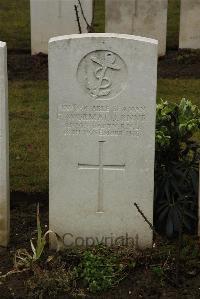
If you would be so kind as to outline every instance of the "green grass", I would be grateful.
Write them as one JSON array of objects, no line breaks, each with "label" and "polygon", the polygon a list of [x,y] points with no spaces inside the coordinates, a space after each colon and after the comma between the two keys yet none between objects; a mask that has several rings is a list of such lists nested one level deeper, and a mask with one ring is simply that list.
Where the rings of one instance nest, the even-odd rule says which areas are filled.
[{"label": "green grass", "polygon": [[167,30],[167,48],[170,49],[176,49],[178,48],[179,40],[179,31],[180,13],[180,0],[168,0],[168,11]]},{"label": "green grass", "polygon": [[[48,85],[47,81],[16,81],[9,84],[9,100],[10,122],[10,172],[11,190],[27,192],[48,192]],[[200,107],[200,80],[178,80],[160,79],[158,82],[158,101],[161,97],[166,100],[178,102],[184,97],[190,99]]]},{"label": "green grass", "polygon": [[[7,42],[8,46],[8,49],[23,49],[30,50],[30,0],[0,0],[0,40]],[[168,7],[168,23],[167,46],[168,48],[173,49],[178,47],[179,23],[180,0],[169,0]],[[96,32],[104,32],[105,26],[105,0],[96,0],[95,15],[94,26]]]},{"label": "green grass", "polygon": [[200,107],[200,79],[159,79],[158,82],[157,97],[158,101],[161,98],[170,101],[179,102],[182,98],[186,98],[191,100],[192,102]]},{"label": "green grass", "polygon": [[30,0],[0,0],[0,40],[6,42],[8,49],[20,49],[30,50],[30,7],[29,9],[30,4]]},{"label": "green grass", "polygon": [[95,32],[100,33],[105,32],[105,0],[96,0],[95,2],[94,19],[94,24]]},{"label": "green grass", "polygon": [[[0,40],[7,42],[8,49],[17,50],[15,49],[24,50],[30,50],[31,45],[30,36],[30,0],[0,0]],[[95,18],[94,23],[95,32],[104,32],[104,28],[105,16],[104,12],[105,0],[96,0]]]},{"label": "green grass", "polygon": [[[29,192],[48,192],[48,81],[13,81],[9,83],[9,100],[10,122],[10,176],[11,190]],[[0,40],[7,41],[9,49],[30,50],[30,21],[29,0],[0,0]],[[200,106],[200,80],[180,80],[160,79],[158,82],[158,100],[161,98],[171,101],[179,101],[184,97],[190,99],[196,104]],[[179,10],[180,0],[169,0],[168,21],[168,31],[167,40],[169,48],[176,48],[178,44]],[[105,0],[96,0],[95,19],[94,24],[96,32],[104,32],[105,14],[104,15]]]},{"label": "green grass", "polygon": [[17,81],[9,84],[9,106],[10,124],[9,122],[10,130],[10,180],[11,190],[27,192],[48,192],[48,86],[46,81],[25,81],[17,82]]}]

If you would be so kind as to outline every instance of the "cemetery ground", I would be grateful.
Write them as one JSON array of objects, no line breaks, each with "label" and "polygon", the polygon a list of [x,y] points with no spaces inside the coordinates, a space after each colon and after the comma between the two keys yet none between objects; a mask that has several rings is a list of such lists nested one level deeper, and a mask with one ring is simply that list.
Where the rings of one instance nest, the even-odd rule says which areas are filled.
[{"label": "cemetery ground", "polygon": [[[45,298],[62,298],[73,296],[91,298],[196,298],[200,298],[200,254],[198,238],[191,236],[183,236],[183,247],[179,255],[178,240],[168,240],[155,235],[154,248],[150,250],[136,251],[132,248],[124,248],[120,246],[107,249],[101,246],[85,250],[80,248],[70,249],[61,254],[52,252],[46,247],[40,259],[29,268],[20,266],[18,261],[18,269],[14,268],[14,258],[17,251],[24,248],[31,254],[30,238],[36,241],[38,231],[36,225],[36,204],[40,202],[40,217],[43,233],[48,229],[48,83],[47,56],[40,54],[30,57],[29,6],[27,0],[0,0],[1,24],[0,28],[1,40],[8,41],[9,110],[10,126],[10,173],[11,195],[11,228],[10,245],[7,251],[0,251],[0,272],[5,275],[0,284],[0,290],[1,298],[27,298],[28,294],[37,298],[43,293]],[[167,57],[159,59],[158,70],[158,88],[157,99],[179,102],[181,98],[185,97],[200,107],[200,51],[177,51],[177,37],[176,30],[178,22],[177,17],[180,2],[173,0],[169,3],[171,11],[169,19],[168,44]],[[103,1],[97,1],[95,25],[96,31],[101,31],[103,22],[102,11]],[[92,284],[92,276],[96,279],[98,285]],[[133,204],[133,217],[136,212]],[[8,17],[10,22],[5,21]],[[15,10],[16,4],[19,8]],[[84,277],[80,275],[84,272]]]}]

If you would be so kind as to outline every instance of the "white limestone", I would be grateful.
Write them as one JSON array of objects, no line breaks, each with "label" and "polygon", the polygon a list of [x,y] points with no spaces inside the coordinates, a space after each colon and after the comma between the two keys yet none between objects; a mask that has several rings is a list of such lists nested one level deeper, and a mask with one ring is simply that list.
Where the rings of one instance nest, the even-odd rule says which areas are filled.
[{"label": "white limestone", "polygon": [[[79,33],[74,6],[77,5],[81,24],[82,32],[87,32],[87,26],[82,16],[80,7],[77,0],[30,0],[31,26],[31,43],[32,55],[40,52],[47,53],[48,49],[48,42],[51,37],[67,34]],[[82,7],[84,11],[84,14],[89,24],[91,24],[92,18],[92,0],[81,0]]]},{"label": "white limestone", "polygon": [[7,54],[6,43],[0,41],[0,246],[7,246],[9,239],[9,223],[10,221],[9,216],[10,212],[9,203],[9,158],[8,135],[8,105],[7,82]]},{"label": "white limestone", "polygon": [[50,228],[64,238],[65,245],[87,245],[100,242],[107,244],[122,243],[122,235],[126,244],[126,240],[129,236],[136,246],[144,247],[152,245],[152,232],[134,206],[134,201],[138,204],[148,219],[152,221],[153,215],[154,149],[157,66],[157,41],[131,35],[115,34],[83,34],[58,37],[50,40],[49,45],[50,131],[49,147],[50,177]]},{"label": "white limestone", "polygon": [[165,55],[166,51],[166,43],[167,21],[167,8],[168,0],[105,0],[105,31],[110,32],[132,34],[138,35],[150,38],[154,38],[158,40],[159,43],[158,48],[158,55],[161,56]]},{"label": "white limestone", "polygon": [[200,162],[199,164],[199,181],[198,196],[198,236],[200,236]]},{"label": "white limestone", "polygon": [[200,0],[181,0],[180,24],[179,44],[179,48],[183,48],[198,49],[200,48]]}]

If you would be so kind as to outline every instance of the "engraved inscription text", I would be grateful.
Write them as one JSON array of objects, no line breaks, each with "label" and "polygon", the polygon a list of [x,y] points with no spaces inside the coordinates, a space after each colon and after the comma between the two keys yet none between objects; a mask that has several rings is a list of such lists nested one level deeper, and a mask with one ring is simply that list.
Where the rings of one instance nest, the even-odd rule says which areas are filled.
[{"label": "engraved inscription text", "polygon": [[133,136],[138,137],[142,135],[143,129],[144,124],[146,116],[146,106],[125,106],[91,105],[65,104],[61,104],[63,105],[58,106],[58,119],[61,120],[64,125],[64,135],[73,135],[114,136]]}]

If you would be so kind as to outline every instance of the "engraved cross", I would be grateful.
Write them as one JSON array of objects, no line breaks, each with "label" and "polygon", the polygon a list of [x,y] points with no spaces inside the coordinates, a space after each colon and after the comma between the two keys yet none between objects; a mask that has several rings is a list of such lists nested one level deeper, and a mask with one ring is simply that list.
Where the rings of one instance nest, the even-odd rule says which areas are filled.
[{"label": "engraved cross", "polygon": [[103,185],[104,185],[103,182],[104,182],[103,178],[104,170],[115,170],[124,171],[125,169],[125,164],[118,165],[108,164],[104,164],[103,159],[103,145],[105,141],[99,141],[99,160],[98,164],[84,164],[78,163],[78,167],[79,169],[88,170],[98,170],[98,200],[97,213],[103,213],[103,192],[104,194]]}]

